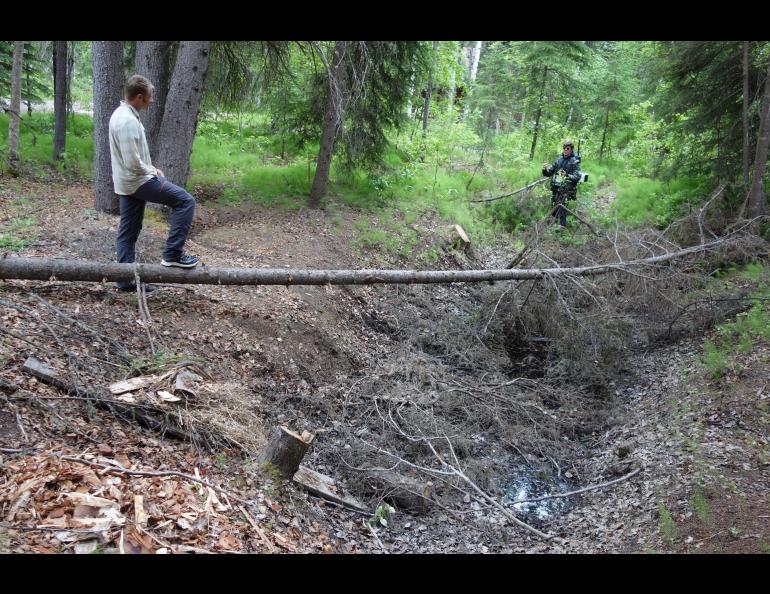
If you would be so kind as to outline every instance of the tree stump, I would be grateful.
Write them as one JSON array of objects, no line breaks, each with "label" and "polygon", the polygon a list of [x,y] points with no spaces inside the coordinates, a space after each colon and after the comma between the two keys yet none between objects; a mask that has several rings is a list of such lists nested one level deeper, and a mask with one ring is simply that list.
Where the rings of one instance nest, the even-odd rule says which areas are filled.
[{"label": "tree stump", "polygon": [[264,464],[277,471],[281,477],[288,480],[292,478],[298,469],[303,457],[313,441],[314,436],[308,432],[299,435],[282,426],[275,427],[267,443],[257,457],[257,461],[260,465]]},{"label": "tree stump", "polygon": [[459,224],[454,224],[454,232],[456,235],[453,244],[454,249],[461,251],[467,251],[470,245],[470,240],[468,236],[464,230]]}]

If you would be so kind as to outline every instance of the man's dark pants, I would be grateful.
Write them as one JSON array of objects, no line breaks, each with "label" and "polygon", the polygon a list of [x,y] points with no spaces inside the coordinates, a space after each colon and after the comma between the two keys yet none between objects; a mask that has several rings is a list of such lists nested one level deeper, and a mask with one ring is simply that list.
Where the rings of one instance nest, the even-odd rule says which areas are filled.
[{"label": "man's dark pants", "polygon": [[[165,261],[176,260],[182,255],[185,242],[193,221],[195,206],[195,200],[187,191],[163,178],[154,177],[145,183],[131,196],[120,196],[120,223],[117,239],[117,255],[119,263],[133,263],[135,259],[135,245],[142,227],[146,202],[150,202],[170,206],[173,210],[170,223],[169,234],[162,257]],[[118,283],[119,288],[129,287],[132,283]]]},{"label": "man's dark pants", "polygon": [[565,206],[566,200],[574,200],[576,195],[566,192],[553,191],[552,198],[552,206],[555,207],[559,205],[552,214],[552,216],[558,219],[561,226],[566,228],[567,224],[567,212],[563,205]]}]

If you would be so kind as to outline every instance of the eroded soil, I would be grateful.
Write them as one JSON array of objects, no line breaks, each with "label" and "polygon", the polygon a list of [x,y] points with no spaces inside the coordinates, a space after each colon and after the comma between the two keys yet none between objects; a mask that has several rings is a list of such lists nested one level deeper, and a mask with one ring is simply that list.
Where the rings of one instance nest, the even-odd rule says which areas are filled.
[{"label": "eroded soil", "polygon": [[[387,527],[373,532],[363,521],[370,517],[333,506],[290,485],[276,486],[234,448],[213,452],[151,433],[80,401],[5,400],[0,410],[0,448],[39,447],[23,455],[0,452],[0,532],[5,531],[8,550],[54,552],[118,549],[119,525],[98,539],[74,533],[66,494],[78,491],[114,500],[127,522],[122,529],[132,552],[296,552],[766,552],[770,542],[768,492],[767,358],[757,354],[742,377],[713,386],[699,369],[700,344],[696,340],[633,356],[627,376],[617,379],[599,424],[563,438],[571,464],[548,468],[574,490],[624,477],[638,467],[642,471],[627,480],[570,498],[569,512],[531,523],[561,539],[547,542],[511,525],[501,513],[471,491],[458,494],[452,507],[433,505],[421,514],[398,509]],[[314,432],[318,439],[304,462],[316,470],[335,477],[374,511],[385,494],[369,488],[351,468],[361,459],[354,441],[377,423],[375,402],[397,403],[424,389],[419,407],[437,406],[431,376],[441,365],[454,378],[480,385],[489,377],[448,356],[437,337],[432,344],[430,325],[443,316],[468,317],[478,308],[481,288],[440,285],[427,290],[395,286],[351,287],[236,287],[164,285],[148,297],[156,346],[161,352],[195,359],[209,375],[198,400],[186,402],[198,420],[211,422],[252,451],[258,451],[276,423]],[[103,387],[130,374],[127,365],[103,344],[107,338],[123,346],[135,359],[151,357],[146,331],[139,323],[137,296],[119,293],[110,284],[6,281],[0,289],[0,378],[28,393],[55,399],[63,394],[20,371],[27,357],[34,354],[82,385]],[[293,212],[254,206],[235,209],[202,204],[187,248],[208,266],[315,268],[405,267],[406,263],[382,251],[356,248],[354,222],[366,214],[342,208]],[[0,185],[1,221],[33,218],[22,255],[112,261],[117,218],[93,212],[90,186],[77,184],[4,181]],[[497,437],[467,430],[462,460],[487,492],[501,499],[506,481],[526,465],[536,470],[549,460],[528,451],[517,453]],[[127,468],[196,473],[252,502],[245,515],[239,504],[178,478],[119,476],[58,460],[55,453],[117,461]],[[138,246],[139,261],[158,261],[167,229],[158,214],[148,214]],[[500,252],[476,250],[468,267],[500,267],[511,258]],[[103,340],[78,332],[31,293],[96,330]],[[137,519],[135,494],[143,494],[148,520]],[[459,259],[447,255],[431,268],[457,268]],[[404,347],[419,340],[424,347],[424,361]],[[404,325],[421,311],[425,324]],[[436,222],[424,221],[423,229],[436,228]]]}]

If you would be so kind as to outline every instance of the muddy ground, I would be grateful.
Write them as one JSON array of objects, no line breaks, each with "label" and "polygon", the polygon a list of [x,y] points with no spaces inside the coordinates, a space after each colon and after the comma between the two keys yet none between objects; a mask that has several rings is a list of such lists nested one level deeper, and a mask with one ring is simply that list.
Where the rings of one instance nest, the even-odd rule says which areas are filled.
[{"label": "muddy ground", "polygon": [[[581,385],[542,384],[566,404],[549,404],[536,377],[542,357],[506,348],[494,303],[503,303],[505,286],[231,287],[164,285],[147,298],[156,348],[167,357],[151,357],[147,335],[139,320],[137,296],[118,293],[110,284],[8,281],[0,286],[0,376],[8,386],[0,413],[0,447],[10,450],[36,446],[36,451],[0,454],[0,546],[12,552],[111,552],[128,547],[130,552],[575,552],[608,553],[679,552],[767,552],[770,547],[768,484],[767,349],[758,347],[744,375],[727,385],[709,383],[699,366],[702,337],[630,353],[622,370],[597,397]],[[63,394],[20,371],[30,354],[47,362],[72,381],[94,388],[188,358],[204,376],[197,398],[185,401],[187,422],[208,424],[253,452],[262,448],[272,427],[280,424],[318,436],[304,463],[335,478],[372,513],[349,512],[290,485],[277,485],[236,448],[223,446],[216,451],[163,437],[83,402],[11,399],[21,393],[56,398]],[[367,214],[340,207],[292,212],[260,207],[224,208],[210,202],[202,204],[187,248],[208,266],[311,268],[417,267],[413,260],[357,246],[354,222]],[[3,179],[0,185],[0,226],[26,217],[35,223],[13,233],[29,235],[21,255],[112,260],[117,218],[93,212],[89,186],[59,182],[43,183]],[[436,435],[452,435],[458,464],[483,491],[527,523],[559,539],[545,541],[517,526],[467,483],[433,477],[433,501],[420,510],[399,507],[392,488],[373,479],[371,469],[386,466],[425,485],[431,478],[408,464],[442,466],[423,446],[393,433],[392,418],[406,432],[424,430],[426,415],[435,420]],[[61,454],[92,460],[115,460],[133,470],[196,472],[250,503],[245,507],[176,477],[115,476],[62,460]],[[99,534],[77,535],[74,511],[64,503],[76,491],[112,500],[124,521]],[[544,515],[513,508],[506,496],[521,479],[546,485],[534,495],[563,493],[624,478],[618,483],[567,498],[551,499]],[[516,251],[502,237],[499,247],[458,255],[446,250],[432,268],[488,268],[504,266]],[[148,215],[138,246],[139,261],[156,262],[162,250],[166,227],[159,215]],[[516,403],[491,389],[481,399],[475,390],[511,381],[524,376]],[[365,524],[384,500],[396,505],[386,529]],[[420,221],[425,246],[434,245],[443,223]],[[177,405],[138,395],[182,418]],[[137,516],[137,494],[142,492],[149,520]],[[50,306],[96,331],[80,331]]]}]

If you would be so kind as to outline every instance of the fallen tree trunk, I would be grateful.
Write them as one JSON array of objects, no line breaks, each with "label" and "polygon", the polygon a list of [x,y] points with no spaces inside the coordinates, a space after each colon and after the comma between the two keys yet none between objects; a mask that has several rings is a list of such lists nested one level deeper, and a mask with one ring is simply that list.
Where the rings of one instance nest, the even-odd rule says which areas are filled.
[{"label": "fallen tree trunk", "polygon": [[423,513],[429,509],[433,492],[433,483],[423,481],[392,471],[383,469],[379,470],[369,469],[366,476],[384,499],[393,503],[398,509],[407,510],[414,513]]},{"label": "fallen tree trunk", "polygon": [[728,243],[729,239],[719,239],[708,243],[648,258],[590,266],[565,268],[468,270],[427,271],[370,269],[350,270],[267,269],[211,268],[203,266],[193,269],[168,268],[161,265],[104,263],[90,261],[47,258],[28,258],[7,256],[0,258],[0,279],[50,280],[100,282],[134,281],[136,271],[143,282],[193,284],[244,285],[353,285],[376,284],[417,284],[522,280],[569,275],[580,276],[599,275],[632,267],[656,264],[704,251]]},{"label": "fallen tree trunk", "polygon": [[299,485],[310,493],[342,506],[352,509],[359,512],[365,512],[369,511],[367,507],[351,496],[344,493],[341,488],[332,478],[300,465],[293,477],[293,482]]}]

